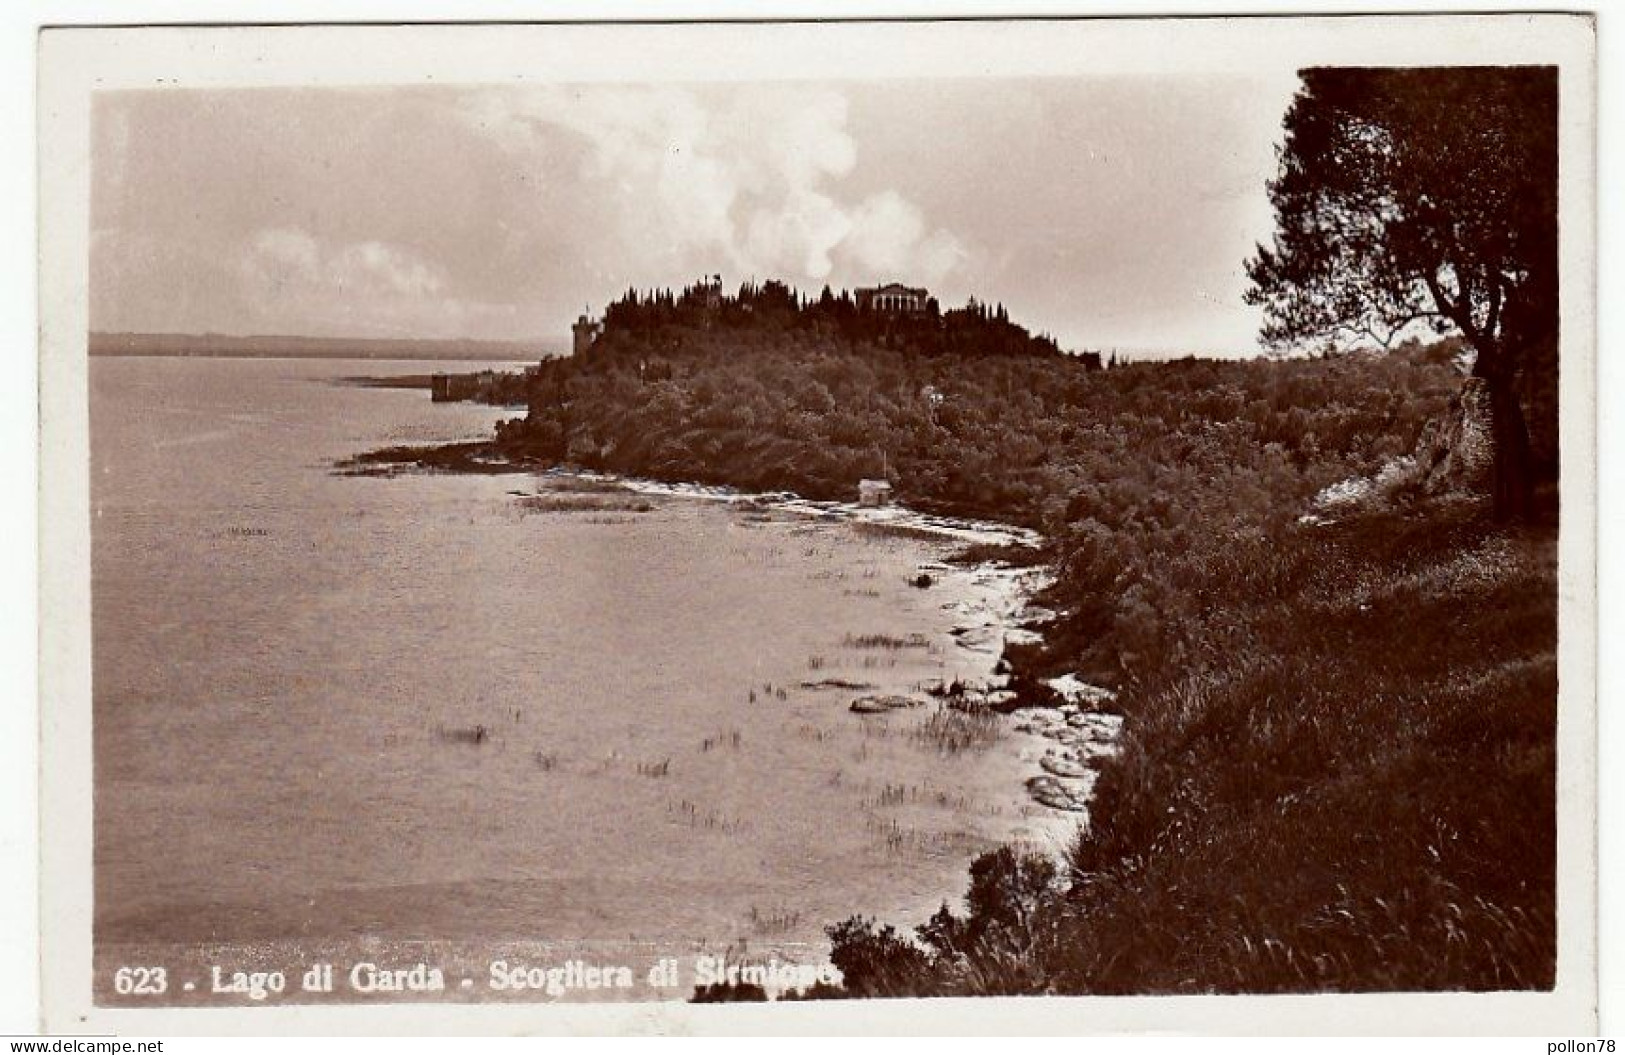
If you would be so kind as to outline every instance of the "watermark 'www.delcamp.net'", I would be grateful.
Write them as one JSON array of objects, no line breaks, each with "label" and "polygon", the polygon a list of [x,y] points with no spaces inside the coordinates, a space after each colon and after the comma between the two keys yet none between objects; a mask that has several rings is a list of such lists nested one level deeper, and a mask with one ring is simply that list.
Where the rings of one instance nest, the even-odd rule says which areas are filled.
[{"label": "watermark 'www.delcamp.net'", "polygon": [[160,1040],[136,1041],[109,1039],[83,1040],[75,1039],[57,1039],[32,1041],[11,1041],[9,1050],[14,1053],[53,1053],[57,1055],[162,1055],[164,1042]]},{"label": "watermark 'www.delcamp.net'", "polygon": [[1616,1050],[1616,1043],[1614,1039],[1576,1040],[1547,1042],[1547,1055],[1612,1055]]}]

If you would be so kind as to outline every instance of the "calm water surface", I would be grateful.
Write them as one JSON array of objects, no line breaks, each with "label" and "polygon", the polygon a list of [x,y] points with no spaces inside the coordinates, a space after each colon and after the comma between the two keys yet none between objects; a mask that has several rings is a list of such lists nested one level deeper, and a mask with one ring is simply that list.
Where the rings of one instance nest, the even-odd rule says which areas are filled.
[{"label": "calm water surface", "polygon": [[[921,591],[906,582],[919,563],[951,553],[950,546],[689,499],[656,499],[650,512],[536,512],[511,493],[547,486],[532,475],[348,477],[332,473],[333,460],[380,445],[482,438],[506,412],[464,404],[432,405],[425,392],[335,385],[344,375],[426,372],[427,365],[275,360],[98,359],[91,361],[96,913],[98,946],[218,944],[558,940],[586,943],[750,943],[822,955],[822,926],[857,912],[914,921],[963,891],[965,865],[979,851],[1013,836],[1053,838],[1054,818],[1025,800],[1019,735],[950,755],[919,734],[930,707],[869,719],[848,712],[853,693],[801,684],[835,676],[897,690],[988,666],[951,639],[949,606],[970,587],[955,579]],[[917,648],[859,648],[857,637],[924,635]],[[479,725],[488,731],[480,744],[455,738]]]}]

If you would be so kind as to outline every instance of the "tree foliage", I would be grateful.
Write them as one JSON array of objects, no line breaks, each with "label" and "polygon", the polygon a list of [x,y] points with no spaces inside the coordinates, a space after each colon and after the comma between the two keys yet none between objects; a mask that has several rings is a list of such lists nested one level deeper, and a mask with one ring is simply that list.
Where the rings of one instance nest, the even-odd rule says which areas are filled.
[{"label": "tree foliage", "polygon": [[1310,342],[1375,343],[1385,347],[1416,324],[1462,335],[1475,355],[1474,373],[1489,386],[1495,420],[1498,510],[1518,514],[1527,506],[1527,435],[1519,393],[1526,368],[1550,368],[1557,332],[1557,79],[1550,67],[1463,67],[1440,69],[1309,69],[1286,117],[1280,174],[1268,187],[1278,223],[1272,246],[1260,246],[1247,266],[1254,285],[1248,299],[1267,311],[1263,339],[1276,347],[1296,347]]}]

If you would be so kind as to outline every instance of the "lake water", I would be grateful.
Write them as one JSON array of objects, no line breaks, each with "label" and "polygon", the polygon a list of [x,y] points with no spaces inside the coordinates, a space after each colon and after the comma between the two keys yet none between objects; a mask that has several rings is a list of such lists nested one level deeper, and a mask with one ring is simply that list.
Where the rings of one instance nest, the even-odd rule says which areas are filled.
[{"label": "lake water", "polygon": [[1022,786],[1043,743],[1001,726],[970,748],[951,752],[927,734],[933,705],[866,718],[849,712],[854,691],[802,685],[836,677],[890,692],[989,669],[990,657],[962,648],[949,632],[975,584],[958,574],[919,590],[907,580],[953,546],[723,503],[656,495],[644,512],[611,495],[601,511],[517,497],[557,486],[540,476],[338,476],[334,460],[383,445],[483,438],[506,412],[468,404],[431,404],[427,393],[336,384],[347,375],[427,372],[428,364],[276,360],[98,359],[91,361],[96,932],[98,969],[137,954],[175,963],[261,962],[319,949],[332,956],[442,956],[475,972],[491,949],[588,952],[602,960],[717,947],[814,961],[828,952],[821,929],[856,912],[911,923],[964,892],[966,864],[980,851],[1016,837],[1056,842],[1058,815],[1032,804]]}]

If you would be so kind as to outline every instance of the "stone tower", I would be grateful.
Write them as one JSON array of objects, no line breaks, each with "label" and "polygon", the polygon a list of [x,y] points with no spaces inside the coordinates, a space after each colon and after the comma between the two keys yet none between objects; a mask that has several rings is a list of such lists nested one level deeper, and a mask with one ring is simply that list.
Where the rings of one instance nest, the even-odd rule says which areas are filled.
[{"label": "stone tower", "polygon": [[579,356],[588,352],[601,332],[602,324],[589,318],[587,314],[582,314],[572,326],[573,336],[573,354]]}]

